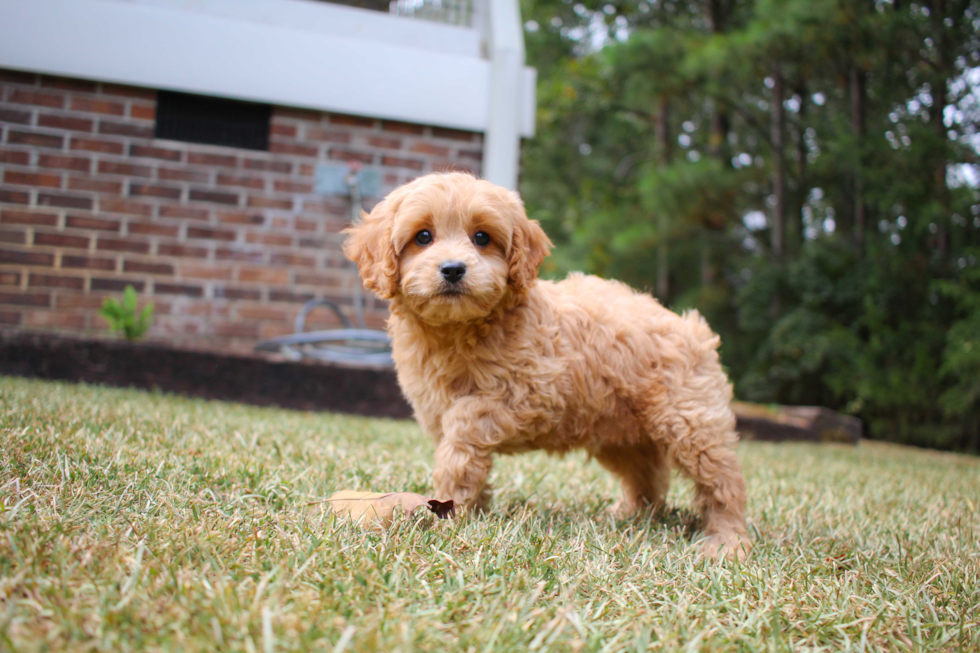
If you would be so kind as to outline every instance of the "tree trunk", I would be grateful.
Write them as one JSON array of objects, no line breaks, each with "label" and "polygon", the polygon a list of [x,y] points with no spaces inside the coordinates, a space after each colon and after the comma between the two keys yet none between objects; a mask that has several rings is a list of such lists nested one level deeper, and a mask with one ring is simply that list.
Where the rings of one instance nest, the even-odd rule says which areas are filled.
[{"label": "tree trunk", "polygon": [[785,176],[784,143],[785,123],[783,102],[784,98],[784,82],[778,61],[773,61],[772,66],[772,75],[774,82],[772,93],[771,122],[771,138],[773,153],[773,168],[772,185],[775,202],[772,208],[771,243],[772,253],[777,260],[782,260],[785,250]]},{"label": "tree trunk", "polygon": [[[669,286],[669,252],[668,235],[669,227],[667,216],[662,213],[657,216],[658,222],[658,253],[657,276],[657,296],[665,306],[668,302]],[[669,124],[669,101],[662,97],[656,119],[656,140],[659,153],[661,167],[666,168],[670,163],[672,156],[672,145]]]}]

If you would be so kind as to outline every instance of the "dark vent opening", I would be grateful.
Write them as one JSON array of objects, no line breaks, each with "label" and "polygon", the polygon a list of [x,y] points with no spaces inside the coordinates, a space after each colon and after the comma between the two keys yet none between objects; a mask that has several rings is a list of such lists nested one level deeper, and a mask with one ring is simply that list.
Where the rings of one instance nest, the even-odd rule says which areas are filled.
[{"label": "dark vent opening", "polygon": [[158,92],[155,133],[156,138],[255,150],[268,150],[269,130],[272,107],[268,105],[167,91]]}]

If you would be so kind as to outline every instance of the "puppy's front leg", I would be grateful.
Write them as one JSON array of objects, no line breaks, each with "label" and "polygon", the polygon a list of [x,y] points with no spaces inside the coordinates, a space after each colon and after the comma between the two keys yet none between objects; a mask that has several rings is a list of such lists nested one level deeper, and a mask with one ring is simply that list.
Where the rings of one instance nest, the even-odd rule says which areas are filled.
[{"label": "puppy's front leg", "polygon": [[492,465],[492,453],[498,444],[506,440],[514,431],[514,426],[507,411],[496,403],[476,397],[467,397],[454,403],[443,416],[442,423],[443,436],[437,443],[433,478],[436,497],[440,499],[451,499],[458,505],[466,509],[486,508],[489,501],[487,482]]}]

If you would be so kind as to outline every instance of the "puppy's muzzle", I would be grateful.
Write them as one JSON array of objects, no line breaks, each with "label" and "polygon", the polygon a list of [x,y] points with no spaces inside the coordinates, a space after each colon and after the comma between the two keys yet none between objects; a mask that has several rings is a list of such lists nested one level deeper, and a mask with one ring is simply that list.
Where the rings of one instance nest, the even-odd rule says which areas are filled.
[{"label": "puppy's muzzle", "polygon": [[456,284],[462,280],[466,272],[466,265],[460,261],[447,261],[440,265],[440,272],[444,279],[450,284]]}]

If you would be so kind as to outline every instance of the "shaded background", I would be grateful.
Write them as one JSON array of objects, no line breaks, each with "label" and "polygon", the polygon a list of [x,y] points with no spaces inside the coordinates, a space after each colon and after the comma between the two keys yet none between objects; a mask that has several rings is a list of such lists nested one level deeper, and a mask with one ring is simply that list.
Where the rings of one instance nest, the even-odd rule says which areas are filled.
[{"label": "shaded background", "polygon": [[647,289],[675,310],[698,308],[723,337],[723,357],[740,399],[828,406],[863,418],[872,437],[932,447],[978,451],[980,444],[980,201],[976,186],[980,2],[956,1],[757,0],[577,2],[562,0],[523,0],[528,64],[539,70],[538,134],[525,142],[521,190],[531,217],[540,220],[555,242],[556,250],[545,262],[545,277],[581,269]]}]

